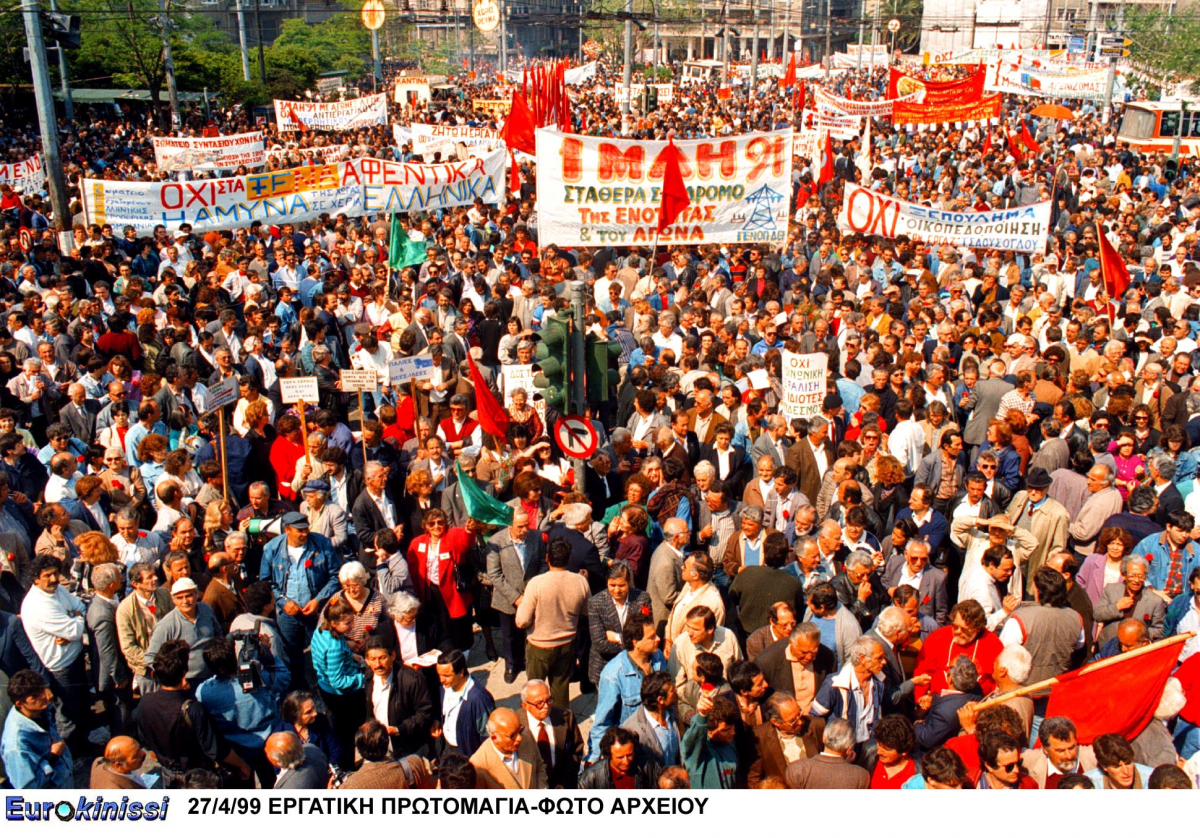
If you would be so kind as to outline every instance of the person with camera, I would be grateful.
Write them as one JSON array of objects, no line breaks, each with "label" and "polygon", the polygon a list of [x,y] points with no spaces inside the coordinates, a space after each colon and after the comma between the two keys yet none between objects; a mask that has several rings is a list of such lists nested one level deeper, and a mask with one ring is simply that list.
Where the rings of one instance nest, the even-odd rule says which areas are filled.
[{"label": "person with camera", "polygon": [[263,751],[268,736],[281,725],[278,709],[280,676],[277,667],[264,667],[259,659],[270,655],[260,634],[251,629],[215,639],[204,651],[204,660],[214,675],[196,687],[196,698],[212,718],[218,731],[230,745],[253,769],[262,788],[269,788],[275,781],[274,772]]},{"label": "person with camera", "polygon": [[297,686],[305,684],[304,653],[316,629],[321,608],[340,588],[338,574],[342,561],[326,537],[310,532],[308,518],[300,512],[288,512],[279,520],[284,532],[265,545],[260,577],[271,582],[277,608],[277,625],[284,642],[284,650],[292,668],[292,684]]}]

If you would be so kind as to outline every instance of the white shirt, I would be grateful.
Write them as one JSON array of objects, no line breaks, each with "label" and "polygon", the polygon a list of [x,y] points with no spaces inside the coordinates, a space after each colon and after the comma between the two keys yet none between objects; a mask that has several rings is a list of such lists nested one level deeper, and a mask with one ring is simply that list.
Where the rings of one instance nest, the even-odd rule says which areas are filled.
[{"label": "white shirt", "polygon": [[372,696],[372,706],[374,719],[386,728],[389,724],[388,717],[388,706],[392,684],[391,676],[383,680],[378,675],[373,675],[374,682]]},{"label": "white shirt", "polygon": [[99,524],[100,530],[106,536],[111,536],[112,532],[111,525],[99,502],[93,504],[85,505]]},{"label": "white shirt", "polygon": [[822,445],[814,447],[809,439],[808,443],[813,452],[814,458],[817,465],[819,475],[822,479],[829,466],[829,462],[826,448]]},{"label": "white shirt", "polygon": [[399,658],[401,662],[413,660],[419,656],[419,650],[415,625],[411,627],[405,627],[396,619],[393,624],[396,630],[399,649]]},{"label": "white shirt", "polygon": [[541,730],[544,726],[550,746],[551,761],[547,768],[548,770],[554,768],[555,753],[554,749],[555,743],[555,739],[553,727],[549,722],[549,716],[545,721],[540,721],[527,714],[529,722],[529,735],[532,741],[536,746]]},{"label": "white shirt", "polygon": [[987,629],[994,631],[1009,616],[1003,609],[1002,599],[996,587],[995,581],[978,563],[974,568],[970,569],[960,584],[958,601],[962,602],[971,599],[975,600],[982,608],[987,618]]},{"label": "white shirt", "polygon": [[396,524],[394,507],[390,500],[384,495],[377,497],[368,491],[368,494],[374,502],[385,520],[389,528],[394,528]]},{"label": "white shirt", "polygon": [[458,747],[456,726],[458,713],[462,705],[465,701],[473,685],[473,679],[468,677],[460,693],[443,687],[442,708],[443,720],[443,736],[449,745]]},{"label": "white shirt", "polygon": [[69,480],[51,473],[44,489],[46,503],[60,502],[65,499],[72,499],[76,497],[74,487],[78,475],[77,471]]},{"label": "white shirt", "polygon": [[[31,644],[47,669],[54,671],[66,670],[79,656],[83,649],[82,639],[84,635],[86,606],[60,584],[51,595],[33,586],[22,601],[21,617]],[[67,640],[65,644],[56,644],[55,639]]]},{"label": "white shirt", "polygon": [[[1177,633],[1183,633],[1200,630],[1200,612],[1193,597],[1192,605],[1187,612],[1179,621]],[[1179,658],[1180,663],[1200,651],[1200,633],[1185,642]]]},{"label": "white shirt", "polygon": [[901,420],[889,436],[888,443],[889,452],[904,465],[906,475],[913,475],[922,457],[925,440],[924,432],[916,421],[910,420]]}]

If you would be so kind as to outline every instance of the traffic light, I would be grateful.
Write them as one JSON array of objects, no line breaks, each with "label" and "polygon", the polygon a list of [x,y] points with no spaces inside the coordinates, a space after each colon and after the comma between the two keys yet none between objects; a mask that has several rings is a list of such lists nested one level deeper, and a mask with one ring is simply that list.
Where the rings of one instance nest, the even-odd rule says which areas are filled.
[{"label": "traffic light", "polygon": [[586,340],[585,355],[587,400],[590,405],[597,406],[605,404],[612,396],[612,389],[619,379],[619,360],[622,350],[619,342],[602,339],[592,334],[588,334]]},{"label": "traffic light", "polygon": [[547,405],[561,412],[568,412],[569,379],[571,366],[571,355],[569,335],[571,318],[568,312],[546,314],[543,319],[543,328],[536,333],[539,339],[535,349],[533,385],[541,390]]}]

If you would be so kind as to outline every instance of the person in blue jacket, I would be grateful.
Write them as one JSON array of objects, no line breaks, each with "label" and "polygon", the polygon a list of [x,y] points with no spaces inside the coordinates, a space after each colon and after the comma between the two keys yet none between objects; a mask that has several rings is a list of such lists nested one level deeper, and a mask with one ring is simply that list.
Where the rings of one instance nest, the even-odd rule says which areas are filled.
[{"label": "person in blue jacket", "polygon": [[69,789],[74,787],[73,760],[65,742],[58,733],[52,708],[54,697],[44,678],[31,670],[22,670],[11,676],[6,689],[13,706],[5,721],[0,741],[0,753],[11,787],[17,789]]},{"label": "person in blue jacket", "polygon": [[456,753],[470,757],[488,739],[487,720],[496,705],[493,696],[470,676],[465,657],[461,651],[455,649],[441,654],[436,663],[437,678],[441,686],[439,722],[435,722],[432,732],[436,754],[439,758],[446,753]]},{"label": "person in blue jacket", "polygon": [[327,537],[309,531],[309,521],[303,513],[289,512],[281,518],[283,533],[265,544],[259,578],[271,583],[277,607],[277,623],[292,670],[292,685],[305,684],[304,652],[313,636],[322,607],[341,588],[338,576],[342,561]]}]

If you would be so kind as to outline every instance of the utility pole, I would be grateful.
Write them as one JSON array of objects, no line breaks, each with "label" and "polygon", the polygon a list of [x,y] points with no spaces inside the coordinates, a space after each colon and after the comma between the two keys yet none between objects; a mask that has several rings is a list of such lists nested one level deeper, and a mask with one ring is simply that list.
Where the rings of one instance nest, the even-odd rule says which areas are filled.
[{"label": "utility pole", "polygon": [[48,62],[38,0],[24,0],[22,8],[30,58],[30,63],[43,151],[43,163],[49,187],[50,200],[61,247],[64,234],[69,233],[71,220],[59,148],[54,101],[49,74]]},{"label": "utility pole", "polygon": [[[73,98],[69,82],[68,66],[64,48],[61,42],[55,44],[58,54],[61,86],[64,102],[65,117],[68,122],[74,122]],[[57,5],[56,0],[49,0],[49,7],[51,12],[57,12]]]},{"label": "utility pole", "polygon": [[265,88],[267,83],[266,79],[263,34],[260,12],[260,0],[255,0],[254,18],[255,22],[257,47],[260,70],[260,81]]},{"label": "utility pole", "polygon": [[373,73],[374,89],[378,90],[378,86],[382,81],[382,75],[379,30],[371,30],[373,65]]},{"label": "utility pole", "polygon": [[631,111],[632,57],[633,25],[632,19],[633,11],[633,0],[625,0],[625,12],[627,16],[624,25],[623,85],[624,93],[624,100],[622,104],[622,113],[627,116]]},{"label": "utility pole", "polygon": [[747,93],[752,94],[756,87],[757,83],[757,75],[759,48],[759,36],[760,34],[758,8],[756,0],[750,0],[753,30],[752,43],[752,50],[750,74],[750,84]]},{"label": "utility pole", "polygon": [[791,32],[792,4],[793,0],[786,0],[785,17],[783,37],[783,52],[782,57],[785,68],[790,60],[790,42]]},{"label": "utility pole", "polygon": [[248,50],[248,46],[245,14],[243,0],[237,0],[237,15],[242,69],[244,81],[249,82],[251,78]]},{"label": "utility pole", "polygon": [[1043,49],[1050,50],[1050,38],[1052,23],[1053,8],[1054,4],[1053,0],[1047,0],[1047,8],[1043,40]]},{"label": "utility pole", "polygon": [[826,0],[825,6],[826,10],[825,37],[825,52],[823,60],[825,65],[825,78],[828,82],[830,73],[830,66],[832,62],[831,55],[831,39],[833,24],[831,5],[831,0]]},{"label": "utility pole", "polygon": [[[499,66],[502,78],[506,83],[507,59],[507,3],[501,0],[500,4],[500,45]],[[414,7],[414,17],[415,15],[415,5]]]},{"label": "utility pole", "polygon": [[[568,290],[572,311],[572,328],[568,335],[571,351],[572,369],[566,372],[571,378],[568,394],[569,411],[579,416],[585,416],[587,407],[586,376],[585,299],[586,283],[579,280],[570,281]],[[584,480],[584,460],[573,458],[572,462],[575,478],[575,490],[582,492]]]},{"label": "utility pole", "polygon": [[1172,159],[1179,161],[1181,150],[1181,138],[1187,124],[1187,101],[1181,99],[1179,115],[1179,125],[1173,141]]},{"label": "utility pole", "polygon": [[160,0],[162,37],[163,43],[163,60],[171,111],[171,123],[173,128],[181,125],[178,94],[175,75],[172,50],[170,41],[171,27],[169,16],[169,6],[170,0]]},{"label": "utility pole", "polygon": [[729,0],[725,0],[722,4],[722,72],[721,87],[728,83],[729,69],[729,31],[730,27],[729,10]]}]

